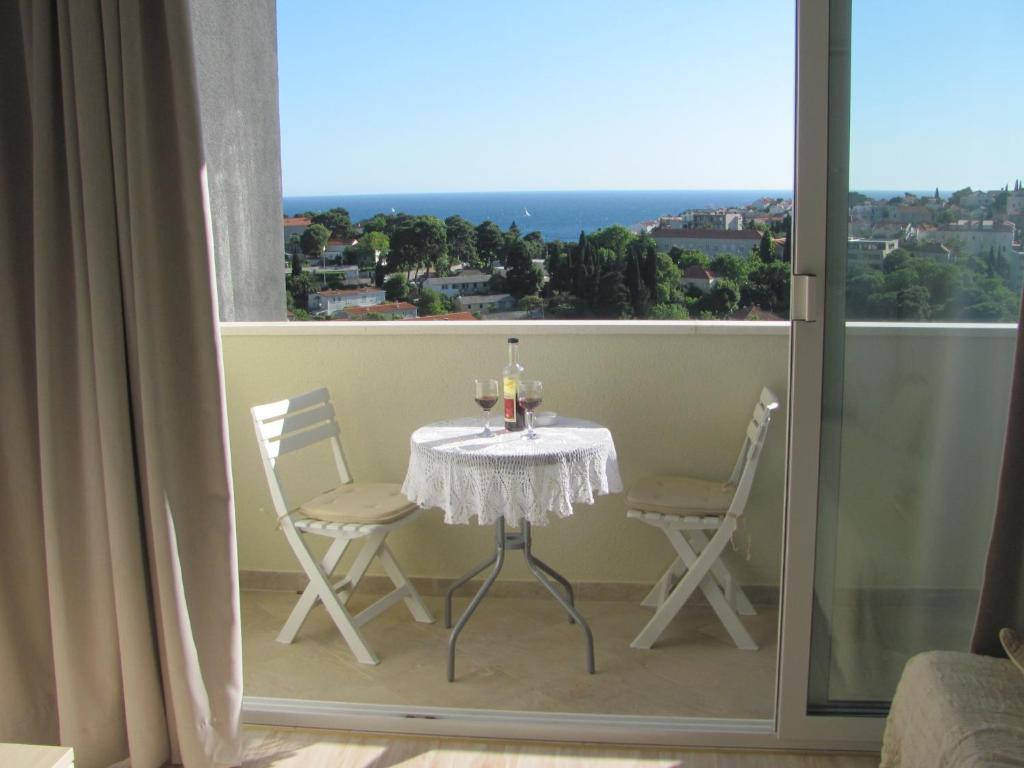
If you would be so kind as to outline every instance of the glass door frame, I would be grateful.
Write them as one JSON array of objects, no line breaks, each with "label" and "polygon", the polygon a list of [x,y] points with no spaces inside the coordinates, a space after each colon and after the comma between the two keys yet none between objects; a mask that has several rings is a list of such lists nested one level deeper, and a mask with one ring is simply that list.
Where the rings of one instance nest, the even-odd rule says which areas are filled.
[{"label": "glass door frame", "polygon": [[777,732],[782,743],[858,748],[878,747],[885,722],[882,716],[811,715],[808,711],[815,570],[820,482],[825,364],[826,318],[830,309],[823,301],[829,239],[838,235],[829,225],[829,213],[846,208],[849,158],[851,0],[797,0],[797,75],[795,208],[792,257],[794,319],[791,324],[789,430],[786,488],[787,495],[782,584],[782,627],[778,673]]}]

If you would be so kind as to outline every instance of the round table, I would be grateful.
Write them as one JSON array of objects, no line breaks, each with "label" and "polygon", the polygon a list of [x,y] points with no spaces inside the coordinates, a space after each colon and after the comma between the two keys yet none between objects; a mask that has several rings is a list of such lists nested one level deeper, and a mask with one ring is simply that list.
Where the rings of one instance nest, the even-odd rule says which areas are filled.
[{"label": "round table", "polygon": [[[586,641],[587,670],[595,672],[592,632],[576,608],[570,581],[532,554],[532,525],[547,525],[549,512],[563,518],[573,514],[573,503],[593,504],[595,497],[623,490],[611,431],[592,422],[559,417],[554,425],[536,428],[538,439],[526,439],[525,432],[498,432],[492,437],[483,436],[480,418],[466,418],[435,423],[416,430],[411,437],[409,468],[401,491],[411,500],[424,507],[437,507],[444,510],[446,524],[467,524],[475,517],[479,523],[495,525],[495,553],[451,585],[445,596],[445,626],[451,628],[451,605],[453,592],[493,564],[494,568],[453,628],[448,644],[448,682],[453,681],[456,639],[502,570],[506,550],[522,550],[529,571],[567,611],[570,621],[579,625]],[[506,523],[521,528],[519,533],[506,533]]]}]

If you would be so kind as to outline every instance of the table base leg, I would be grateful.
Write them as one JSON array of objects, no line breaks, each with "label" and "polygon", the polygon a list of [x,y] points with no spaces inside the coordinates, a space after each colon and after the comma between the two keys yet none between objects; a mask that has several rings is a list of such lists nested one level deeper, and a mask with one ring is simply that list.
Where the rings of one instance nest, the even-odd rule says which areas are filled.
[{"label": "table base leg", "polygon": [[[454,681],[456,643],[459,635],[482,600],[492,586],[503,567],[506,549],[522,549],[527,566],[534,578],[542,584],[567,613],[570,622],[578,625],[583,633],[586,647],[586,667],[589,674],[596,672],[594,657],[593,636],[588,624],[576,608],[573,588],[568,580],[544,562],[534,557],[532,553],[532,532],[530,523],[524,521],[522,533],[506,536],[504,522],[502,518],[495,525],[496,550],[495,555],[452,584],[445,594],[445,626],[451,627],[451,603],[454,592],[493,563],[494,568],[460,617],[450,636],[448,645],[447,678],[448,682]],[[552,583],[552,579],[564,589],[565,595]]]},{"label": "table base leg", "polygon": [[448,629],[452,629],[452,601],[455,591],[474,578],[487,568],[495,563],[498,557],[497,552],[481,563],[468,573],[451,584],[446,591],[444,599],[444,626]]}]

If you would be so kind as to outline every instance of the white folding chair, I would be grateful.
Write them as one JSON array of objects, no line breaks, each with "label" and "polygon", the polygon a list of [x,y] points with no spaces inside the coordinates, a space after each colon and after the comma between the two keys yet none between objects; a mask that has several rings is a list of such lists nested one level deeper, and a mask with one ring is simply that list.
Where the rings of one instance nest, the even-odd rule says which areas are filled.
[{"label": "white folding chair", "polygon": [[745,510],[773,411],[780,405],[777,398],[768,388],[763,388],[746,431],[742,447],[731,476],[725,483],[678,476],[652,476],[640,480],[627,494],[627,516],[662,529],[678,555],[641,604],[656,608],[655,614],[630,645],[634,648],[649,650],[699,586],[737,647],[755,651],[758,647],[736,614],[755,615],[755,609],[720,558]]},{"label": "white folding chair", "polygon": [[[359,662],[376,665],[380,660],[364,641],[359,628],[402,599],[417,622],[432,623],[434,618],[398,564],[385,541],[389,533],[417,518],[423,511],[401,494],[399,484],[353,483],[345,461],[333,407],[327,390],[323,388],[292,398],[251,408],[259,448],[278,522],[309,580],[302,594],[278,636],[277,642],[291,643],[314,606],[321,602]],[[325,442],[331,444],[339,485],[297,506],[289,506],[278,470],[278,460],[285,454]],[[375,557],[396,588],[357,614],[351,615],[345,606]],[[367,539],[344,578],[332,584],[329,579],[352,540]],[[317,563],[306,544],[306,535],[318,535],[333,539],[324,558]]]}]

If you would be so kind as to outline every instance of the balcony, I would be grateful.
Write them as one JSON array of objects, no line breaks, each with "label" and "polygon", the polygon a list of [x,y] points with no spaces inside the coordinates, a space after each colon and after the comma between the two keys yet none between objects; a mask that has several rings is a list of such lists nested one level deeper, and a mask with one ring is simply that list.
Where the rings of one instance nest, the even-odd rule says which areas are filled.
[{"label": "balcony", "polygon": [[[505,338],[515,328],[528,373],[545,381],[545,408],[598,421],[613,431],[625,486],[643,474],[680,472],[713,478],[729,475],[754,401],[763,384],[787,401],[789,325],[769,322],[497,323],[228,324],[222,334],[237,513],[246,696],[386,705],[676,718],[733,718],[754,722],[773,718],[782,555],[786,408],[773,422],[746,515],[726,559],[759,611],[746,621],[761,650],[737,651],[707,605],[694,598],[653,651],[631,650],[628,643],[650,615],[638,602],[672,557],[661,533],[625,518],[623,496],[610,496],[536,532],[537,551],[573,581],[595,633],[598,675],[586,676],[578,635],[551,601],[540,597],[522,563],[513,558],[459,643],[459,680],[449,685],[444,678],[446,632],[441,623],[416,625],[399,606],[365,627],[367,640],[382,656],[379,667],[358,665],[326,616],[314,612],[292,646],[273,642],[305,579],[275,523],[247,408],[324,385],[332,390],[350,468],[361,481],[401,481],[407,467],[409,434],[427,422],[475,413],[471,380],[501,370]],[[846,471],[838,502],[865,510],[841,531],[846,540],[863,539],[862,559],[840,558],[835,564],[835,627],[843,638],[833,657],[835,680],[862,672],[861,686],[890,693],[907,655],[919,645],[959,647],[970,628],[942,611],[944,596],[971,596],[978,583],[989,527],[964,524],[966,500],[987,514],[992,506],[1006,408],[977,377],[956,377],[957,390],[949,389],[950,365],[1009,380],[1014,326],[857,323],[848,325],[846,367],[857,374],[847,387],[842,455]],[[491,527],[444,525],[439,511],[392,535],[390,546],[436,614],[445,585],[481,559],[491,548]],[[912,615],[920,637],[900,637],[894,649],[873,624],[858,628],[856,600],[842,601],[865,590],[859,575],[865,568],[884,569],[884,588],[871,598],[903,617]],[[316,495],[331,472],[330,457],[312,455],[288,479],[297,496]],[[928,559],[898,557],[924,519],[942,533]],[[352,600],[356,608],[371,602],[380,575]]]}]

